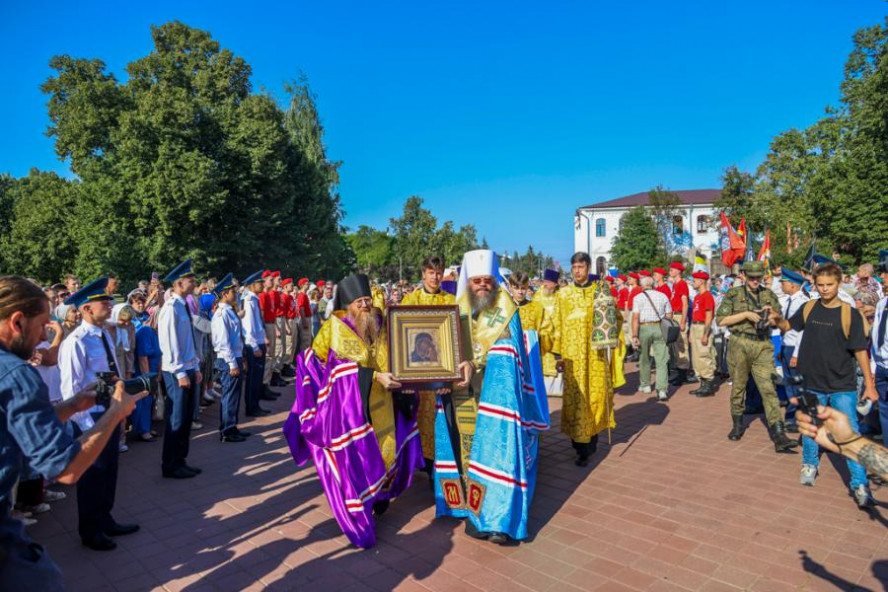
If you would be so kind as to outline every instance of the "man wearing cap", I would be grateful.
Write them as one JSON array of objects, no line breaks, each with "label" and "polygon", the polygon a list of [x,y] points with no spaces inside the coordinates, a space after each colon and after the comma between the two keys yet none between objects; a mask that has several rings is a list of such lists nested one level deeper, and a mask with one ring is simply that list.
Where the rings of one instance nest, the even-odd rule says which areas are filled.
[{"label": "man wearing cap", "polygon": [[712,322],[715,310],[715,303],[714,298],[708,287],[709,275],[706,271],[697,271],[692,274],[694,288],[697,294],[693,302],[690,337],[693,360],[693,366],[701,382],[700,387],[689,394],[699,397],[706,397],[714,395],[717,390],[715,379],[715,353],[712,335]]},{"label": "man wearing cap", "polygon": [[265,365],[263,378],[264,392],[260,398],[264,400],[275,400],[279,395],[268,387],[284,386],[288,384],[280,378],[277,366],[277,347],[280,337],[277,326],[277,321],[279,306],[279,294],[276,289],[276,278],[280,278],[280,272],[268,270],[263,274],[264,287],[259,299],[266,337]]},{"label": "man wearing cap", "polygon": [[212,319],[212,344],[216,355],[214,364],[220,378],[222,395],[220,403],[220,439],[224,442],[243,442],[247,434],[237,428],[240,397],[243,381],[243,375],[246,368],[243,358],[244,346],[240,321],[234,309],[237,297],[232,275],[228,274],[216,284],[213,292],[217,299],[217,306]]},{"label": "man wearing cap", "polygon": [[384,324],[373,307],[368,276],[357,274],[346,277],[338,285],[334,315],[322,326],[311,347],[297,355],[296,399],[284,429],[294,460],[300,466],[312,457],[335,519],[350,542],[362,548],[372,547],[376,542],[374,517],[384,513],[390,501],[400,495],[410,484],[414,470],[422,468],[422,455],[416,423],[415,396],[393,392],[402,386],[388,371],[388,350]]},{"label": "man wearing cap", "polygon": [[[545,316],[549,319],[553,318],[559,285],[558,281],[561,274],[556,270],[552,269],[545,269],[543,275],[541,286],[533,296],[533,301],[539,302],[543,307]],[[552,396],[561,396],[563,389],[562,377],[556,367],[556,356],[547,349],[542,357],[543,372],[547,395]]]},{"label": "man wearing cap", "polygon": [[459,278],[456,301],[469,336],[468,350],[472,358],[459,364],[464,381],[454,384],[452,393],[439,395],[435,437],[436,443],[435,472],[436,516],[466,518],[466,534],[498,544],[526,538],[528,517],[536,476],[539,432],[548,429],[549,419],[545,393],[534,387],[530,360],[527,354],[517,307],[509,294],[502,286],[495,253],[484,248],[464,254]]},{"label": "man wearing cap", "polygon": [[296,299],[294,295],[294,284],[292,278],[286,278],[281,281],[282,291],[280,295],[281,305],[281,317],[284,338],[282,339],[283,363],[281,370],[282,377],[295,377],[295,356],[297,352],[299,338],[296,305]]},{"label": "man wearing cap", "polygon": [[[776,374],[774,347],[771,340],[770,327],[780,320],[780,304],[773,292],[761,286],[764,269],[762,263],[757,261],[746,261],[742,267],[746,280],[744,285],[733,287],[725,295],[716,313],[717,324],[730,328],[731,335],[727,356],[728,369],[733,382],[731,394],[731,412],[733,427],[728,436],[729,440],[740,441],[746,429],[743,423],[747,382],[751,374],[761,395],[770,432],[776,452],[788,452],[798,446],[798,442],[787,437],[772,376]],[[770,319],[769,326],[756,328],[763,319]]]},{"label": "man wearing cap", "polygon": [[[73,305],[80,311],[82,323],[61,343],[58,362],[61,379],[61,393],[64,400],[74,399],[75,395],[95,383],[98,373],[109,372],[119,376],[114,341],[103,327],[111,315],[113,298],[107,291],[108,278],[101,278],[84,286],[65,300],[65,305]],[[118,467],[120,426],[118,425],[97,459],[83,474],[77,485],[78,533],[84,545],[95,550],[111,550],[117,546],[111,537],[133,533],[140,529],[137,524],[118,524],[111,515],[115,500]],[[77,413],[72,416],[78,436],[91,430],[107,410],[100,404]]]},{"label": "man wearing cap", "polygon": [[666,281],[667,270],[659,267],[654,267],[652,275],[654,284],[654,290],[662,293],[671,300],[672,296],[672,290]]},{"label": "man wearing cap", "polygon": [[249,276],[244,280],[242,324],[244,346],[244,355],[247,367],[247,374],[245,384],[245,415],[249,417],[267,416],[270,412],[260,407],[260,402],[263,398],[265,389],[263,381],[266,358],[267,337],[259,299],[264,292],[266,273],[260,271]]},{"label": "man wearing cap", "polygon": [[[553,353],[561,356],[557,366],[563,373],[564,385],[561,430],[570,437],[577,456],[575,463],[579,466],[587,466],[589,457],[596,452],[599,432],[615,427],[613,411],[613,391],[625,383],[622,373],[622,361],[613,356],[609,358],[606,351],[592,348],[592,330],[593,310],[598,284],[588,281],[592,258],[585,252],[576,252],[571,259],[571,272],[574,280],[573,284],[559,290],[553,320],[554,324]],[[622,315],[618,313],[617,323],[622,326]]]},{"label": "man wearing cap", "polygon": [[310,283],[308,278],[302,277],[298,283],[298,292],[296,296],[296,303],[299,333],[297,343],[296,341],[297,352],[303,351],[311,346],[312,340],[311,323],[312,315],[308,291]]},{"label": "man wearing cap", "polygon": [[[444,262],[442,258],[435,256],[425,257],[422,263],[422,287],[404,297],[400,305],[435,306],[452,305],[456,302],[454,296],[441,289],[441,285],[444,268]],[[431,477],[435,455],[435,443],[434,430],[436,415],[436,394],[434,390],[422,390],[418,392],[419,400],[419,407],[417,417],[424,460],[427,471]]]},{"label": "man wearing cap", "polygon": [[690,367],[690,362],[688,354],[688,336],[687,325],[690,302],[690,294],[688,286],[682,277],[685,267],[681,262],[671,262],[669,266],[669,280],[671,284],[671,289],[668,294],[675,318],[679,322],[680,330],[679,339],[672,344],[670,351],[676,374],[670,382],[674,386],[680,386],[689,382],[696,382],[696,379],[689,380],[688,375]]},{"label": "man wearing cap", "polygon": [[[783,333],[782,345],[779,354],[779,358],[783,371],[783,383],[787,404],[785,411],[786,431],[795,434],[798,430],[795,415],[797,407],[791,400],[796,397],[797,387],[789,380],[796,372],[798,360],[797,352],[804,332],[791,329]],[[789,270],[783,270],[780,279],[782,295],[779,299],[783,318],[790,319],[803,307],[804,303],[811,300],[802,288],[806,279],[800,274]]]},{"label": "man wearing cap", "polygon": [[202,378],[196,346],[192,313],[185,299],[192,293],[196,285],[195,276],[190,258],[172,270],[163,281],[171,286],[171,294],[158,313],[158,337],[162,354],[161,369],[167,396],[165,411],[165,427],[162,456],[162,473],[164,477],[179,479],[190,478],[201,473],[200,469],[188,465],[186,461],[189,452],[192,420]]}]

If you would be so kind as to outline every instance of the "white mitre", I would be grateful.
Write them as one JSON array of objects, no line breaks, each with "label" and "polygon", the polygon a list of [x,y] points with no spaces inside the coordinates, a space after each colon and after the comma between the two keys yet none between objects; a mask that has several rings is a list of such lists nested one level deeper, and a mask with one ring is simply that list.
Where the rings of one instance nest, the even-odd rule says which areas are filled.
[{"label": "white mitre", "polygon": [[502,279],[499,272],[498,257],[494,251],[486,249],[479,249],[471,251],[465,253],[462,262],[457,288],[457,299],[468,290],[468,280],[475,277],[489,276],[494,278],[501,283]]}]

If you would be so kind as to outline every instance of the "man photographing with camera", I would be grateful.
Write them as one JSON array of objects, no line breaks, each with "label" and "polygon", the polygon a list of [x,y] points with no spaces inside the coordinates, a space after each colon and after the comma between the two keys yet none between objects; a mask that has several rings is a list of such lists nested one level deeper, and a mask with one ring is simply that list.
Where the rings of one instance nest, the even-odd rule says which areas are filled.
[{"label": "man photographing with camera", "polygon": [[63,588],[61,573],[41,546],[28,538],[20,522],[10,517],[12,491],[25,463],[48,479],[70,484],[77,482],[98,457],[121,421],[131,413],[136,402],[148,393],[128,396],[119,382],[108,408],[94,426],[75,439],[66,432],[63,423],[73,416],[94,406],[95,396],[91,389],[84,390],[53,407],[49,400],[48,391],[37,372],[28,362],[36,345],[45,338],[45,327],[50,319],[49,301],[38,286],[19,276],[0,277],[0,407],[4,420],[0,425],[0,590],[58,590]]},{"label": "man photographing with camera", "polygon": [[742,268],[746,280],[744,284],[730,289],[725,295],[716,313],[718,325],[731,328],[727,357],[729,372],[733,381],[731,395],[731,412],[733,427],[727,438],[735,441],[740,440],[745,432],[743,417],[748,379],[752,376],[761,395],[770,432],[776,452],[788,452],[799,444],[786,436],[775,386],[771,376],[776,374],[774,346],[770,336],[770,327],[779,317],[780,305],[775,293],[761,285],[764,269],[762,263],[757,261],[746,261]]}]

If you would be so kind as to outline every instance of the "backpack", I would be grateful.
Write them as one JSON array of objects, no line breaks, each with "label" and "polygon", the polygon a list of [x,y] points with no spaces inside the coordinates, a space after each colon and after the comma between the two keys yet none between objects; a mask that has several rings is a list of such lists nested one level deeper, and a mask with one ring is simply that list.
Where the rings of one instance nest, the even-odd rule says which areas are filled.
[{"label": "backpack", "polygon": [[[852,318],[852,311],[856,312],[861,315],[861,320],[863,324],[864,335],[869,334],[869,328],[867,320],[858,310],[854,309],[847,303],[843,301],[841,304],[841,324],[843,333],[846,340],[850,338],[850,333]],[[803,319],[806,323],[811,311],[819,300],[810,300],[804,304],[802,313]]]}]

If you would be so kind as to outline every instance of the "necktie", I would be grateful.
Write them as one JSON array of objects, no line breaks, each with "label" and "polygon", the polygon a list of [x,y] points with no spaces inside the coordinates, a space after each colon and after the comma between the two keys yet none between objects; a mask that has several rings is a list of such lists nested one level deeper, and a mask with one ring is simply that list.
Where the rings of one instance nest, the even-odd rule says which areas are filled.
[{"label": "necktie", "polygon": [[877,341],[878,349],[880,349],[884,346],[885,342],[886,330],[886,325],[888,325],[888,307],[882,310],[882,314],[879,325]]},{"label": "necktie", "polygon": [[787,297],[786,307],[785,308],[784,315],[783,315],[785,319],[789,319],[789,314],[791,303],[791,297]]},{"label": "necktie", "polygon": [[101,331],[102,342],[106,355],[109,367],[109,371],[117,375],[121,379],[126,378],[120,376],[116,365],[115,360],[113,355],[106,335],[104,331]]}]

